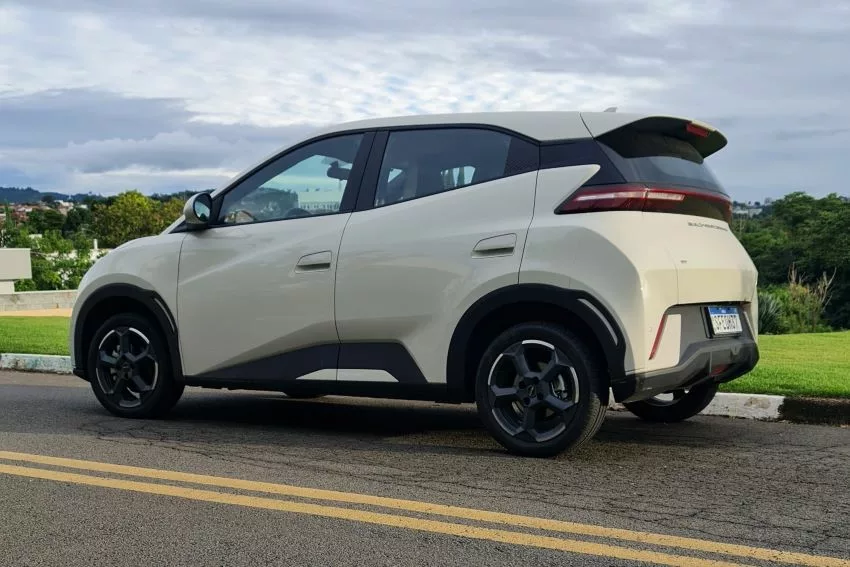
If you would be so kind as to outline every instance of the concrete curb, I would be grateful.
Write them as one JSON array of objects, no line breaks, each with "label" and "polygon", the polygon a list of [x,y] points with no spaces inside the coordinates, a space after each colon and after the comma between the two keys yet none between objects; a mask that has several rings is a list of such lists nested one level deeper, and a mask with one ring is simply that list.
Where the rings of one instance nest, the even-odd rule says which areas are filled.
[{"label": "concrete curb", "polygon": [[[841,425],[850,425],[850,399],[841,399],[790,397],[760,394],[718,393],[714,399],[700,415],[706,415],[769,421],[786,421],[798,423]],[[615,411],[626,411],[623,405],[612,402],[608,408]]]},{"label": "concrete curb", "polygon": [[704,415],[724,416],[760,420],[777,420],[782,418],[782,408],[785,402],[785,396],[730,393],[718,393],[706,409],[700,412]]},{"label": "concrete curb", "polygon": [[8,370],[49,373],[68,374],[72,373],[71,361],[69,356],[49,355],[15,354],[0,354],[0,370]]},{"label": "concrete curb", "polygon": [[[781,418],[780,410],[785,400],[784,396],[749,394],[727,393],[718,393],[706,409],[700,414],[709,415],[761,420],[777,420]],[[608,408],[615,411],[627,411],[623,405],[612,401]],[[613,396],[609,397],[613,400]]]},{"label": "concrete curb", "polygon": [[[850,399],[794,398],[772,395],[729,393],[718,393],[712,402],[700,415],[706,415],[769,421],[788,421],[802,423],[816,423],[838,425],[850,425]],[[72,373],[70,356],[19,354],[0,354],[0,370],[6,370],[66,374]],[[611,395],[612,401],[608,408],[615,411],[626,411],[622,404],[614,403]]]}]

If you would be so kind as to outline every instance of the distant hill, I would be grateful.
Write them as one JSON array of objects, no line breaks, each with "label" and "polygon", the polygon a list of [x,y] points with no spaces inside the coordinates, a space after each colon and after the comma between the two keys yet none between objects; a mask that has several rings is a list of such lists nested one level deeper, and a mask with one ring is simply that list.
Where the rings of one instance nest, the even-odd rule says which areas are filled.
[{"label": "distant hill", "polygon": [[33,203],[37,203],[41,201],[46,197],[51,197],[56,200],[73,201],[81,201],[87,198],[99,198],[99,196],[90,194],[80,194],[72,195],[55,192],[42,192],[29,187],[25,188],[7,187],[0,187],[0,203],[16,204]]},{"label": "distant hill", "polygon": [[[30,187],[25,188],[7,187],[0,187],[0,204],[34,204],[42,201],[47,197],[51,197],[55,200],[82,202],[96,200],[105,200],[110,201],[112,197],[107,198],[101,195],[91,193],[85,194],[80,193],[71,195],[57,192],[43,191],[36,190]],[[150,195],[154,200],[164,201],[175,197],[183,200],[187,199],[196,192],[204,191],[209,192],[214,189],[206,189],[198,191],[189,190],[166,194],[161,193]]]}]

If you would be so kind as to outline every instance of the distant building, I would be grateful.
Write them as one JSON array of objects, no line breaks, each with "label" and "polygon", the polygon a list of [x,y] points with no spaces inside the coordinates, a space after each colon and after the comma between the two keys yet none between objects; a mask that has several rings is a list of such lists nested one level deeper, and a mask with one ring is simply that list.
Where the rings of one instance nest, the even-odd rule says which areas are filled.
[{"label": "distant building", "polygon": [[26,222],[30,213],[34,210],[42,209],[47,207],[41,207],[37,205],[12,205],[12,216],[15,221],[19,223]]},{"label": "distant building", "polygon": [[746,205],[748,206],[740,206],[734,207],[732,212],[733,216],[746,217],[750,218],[755,217],[759,215],[763,212],[763,207],[758,207],[752,206]]},{"label": "distant building", "polygon": [[338,210],[340,205],[340,195],[341,191],[337,189],[315,189],[304,191],[296,191],[297,201],[297,207],[301,208],[310,212],[321,211],[327,211],[332,212]]},{"label": "distant building", "polygon": [[71,210],[76,206],[73,202],[57,200],[55,203],[57,211],[66,216],[70,210]]}]

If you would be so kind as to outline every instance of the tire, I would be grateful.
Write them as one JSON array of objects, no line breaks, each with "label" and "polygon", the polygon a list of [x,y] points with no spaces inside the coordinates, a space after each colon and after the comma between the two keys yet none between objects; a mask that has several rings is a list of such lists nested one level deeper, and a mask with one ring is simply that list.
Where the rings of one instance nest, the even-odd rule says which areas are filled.
[{"label": "tire", "polygon": [[601,365],[587,346],[567,329],[549,323],[523,323],[510,328],[494,339],[482,355],[476,375],[476,402],[479,415],[492,436],[511,453],[531,457],[550,457],[579,447],[593,437],[602,425],[607,408],[607,381]]},{"label": "tire", "polygon": [[674,397],[672,401],[662,400],[657,397],[624,404],[625,408],[635,415],[647,421],[662,423],[673,423],[683,421],[698,414],[708,406],[717,393],[717,384],[709,383],[686,390],[679,390],[673,393]]},{"label": "tire", "polygon": [[184,385],[176,383],[167,346],[158,327],[147,318],[137,313],[128,312],[111,317],[97,330],[88,348],[87,367],[93,392],[103,407],[116,416],[131,418],[152,418],[164,416],[177,402],[183,393]]}]

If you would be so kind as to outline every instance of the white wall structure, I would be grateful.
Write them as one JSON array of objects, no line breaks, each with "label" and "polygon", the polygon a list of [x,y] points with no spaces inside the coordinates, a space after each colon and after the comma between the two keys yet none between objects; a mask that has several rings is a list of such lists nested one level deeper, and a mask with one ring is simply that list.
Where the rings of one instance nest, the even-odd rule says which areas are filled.
[{"label": "white wall structure", "polygon": [[30,249],[26,248],[2,248],[0,251],[0,294],[9,294],[14,293],[14,280],[27,279],[32,277],[30,254]]}]

